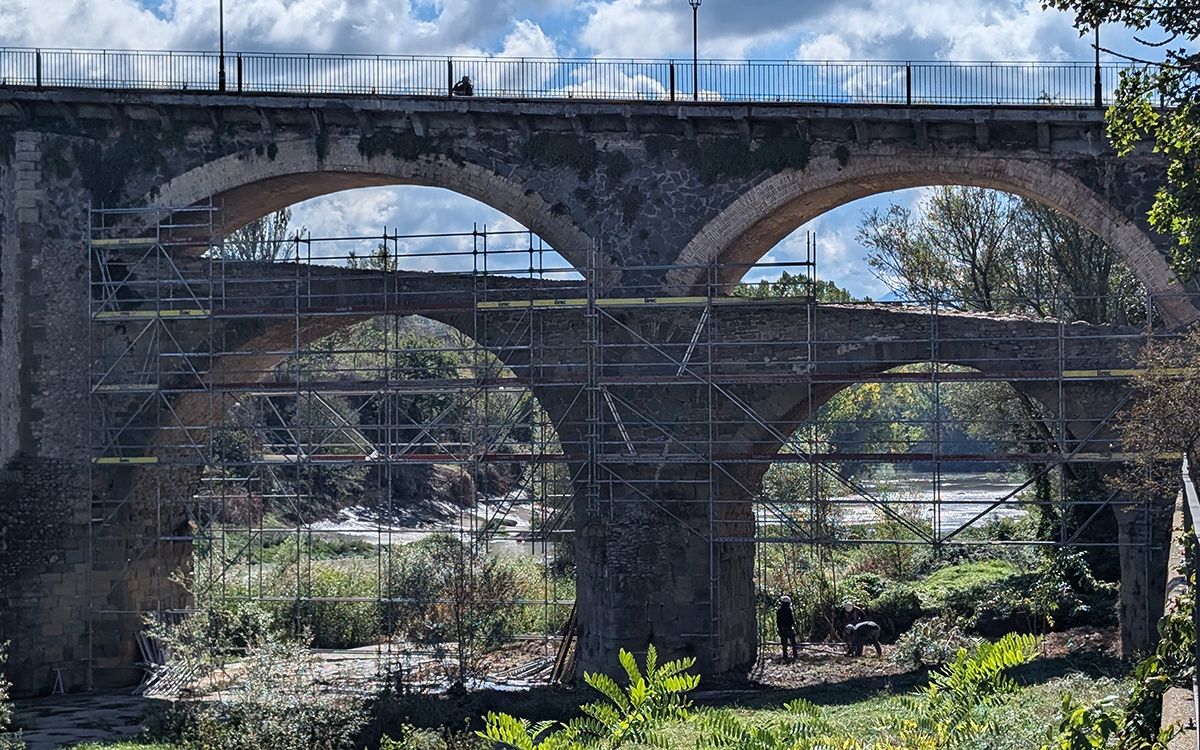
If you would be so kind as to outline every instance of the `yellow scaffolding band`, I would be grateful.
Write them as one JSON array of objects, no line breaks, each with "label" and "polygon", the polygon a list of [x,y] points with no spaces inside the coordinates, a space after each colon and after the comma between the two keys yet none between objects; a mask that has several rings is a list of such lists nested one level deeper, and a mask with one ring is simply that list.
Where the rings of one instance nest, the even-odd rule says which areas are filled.
[{"label": "yellow scaffolding band", "polygon": [[98,464],[154,464],[158,462],[158,458],[151,456],[142,456],[140,457],[99,457],[93,459],[93,463]]},{"label": "yellow scaffolding band", "polygon": [[[1063,370],[1063,378],[1088,378],[1111,377],[1131,377],[1148,372],[1143,369],[1120,368],[1116,369],[1078,370]],[[1173,377],[1188,375],[1200,375],[1196,368],[1166,368],[1154,371],[1154,374]]]},{"label": "yellow scaffolding band", "polygon": [[97,392],[146,392],[158,390],[158,386],[154,384],[102,384],[93,389]]},{"label": "yellow scaffolding band", "polygon": [[90,241],[94,247],[146,247],[158,244],[158,240],[151,238],[101,238]]},{"label": "yellow scaffolding band", "polygon": [[117,311],[102,311],[94,314],[94,319],[143,319],[166,318],[207,318],[210,314],[208,310],[200,309],[180,309],[176,310],[139,310]]},{"label": "yellow scaffolding band", "polygon": [[[1145,457],[1141,454],[1127,453],[1078,453],[1071,456],[1063,457],[1068,461],[1129,461]],[[1177,461],[1182,460],[1183,456],[1182,452],[1164,452],[1153,456],[1156,460],[1167,461]]]}]

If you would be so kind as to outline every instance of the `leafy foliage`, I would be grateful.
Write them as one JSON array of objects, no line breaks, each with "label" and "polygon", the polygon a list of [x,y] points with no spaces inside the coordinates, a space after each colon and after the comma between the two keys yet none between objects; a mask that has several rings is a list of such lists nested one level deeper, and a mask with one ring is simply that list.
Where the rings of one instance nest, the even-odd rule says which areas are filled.
[{"label": "leafy foliage", "polygon": [[291,209],[286,208],[256,220],[230,233],[226,238],[219,254],[221,258],[228,260],[259,262],[272,262],[293,260],[297,254],[296,250],[301,237],[308,233],[303,228],[294,232],[290,231]]},{"label": "leafy foliage", "polygon": [[[9,701],[9,692],[11,685],[1,670],[0,672],[0,750],[21,750],[25,747],[20,733],[10,731],[13,717],[12,707]],[[0,668],[7,662],[8,643],[0,643]]]},{"label": "leafy foliage", "polygon": [[395,563],[388,589],[404,600],[392,614],[402,635],[413,642],[430,646],[441,659],[449,658],[448,676],[462,685],[480,675],[483,658],[512,635],[518,611],[509,603],[518,598],[517,581],[511,570],[494,557],[486,556],[477,545],[462,541],[448,534],[437,534],[410,545],[409,553]]},{"label": "leafy foliage", "polygon": [[865,215],[857,237],[869,249],[867,263],[879,277],[903,295],[923,301],[932,300],[954,309],[987,312],[1007,312],[1101,323],[1136,319],[1142,307],[1142,290],[1134,276],[1120,264],[1116,252],[1073,221],[1034,201],[990,190],[970,187],[944,187],[933,190],[916,211],[893,203],[886,211],[873,210]]},{"label": "leafy foliage", "polygon": [[1009,634],[995,643],[982,643],[971,650],[960,649],[945,667],[931,675],[929,685],[906,698],[904,714],[890,716],[871,738],[854,737],[842,726],[830,720],[821,709],[803,701],[790,702],[785,720],[775,725],[750,724],[726,711],[703,716],[701,720],[704,732],[701,747],[743,750],[815,750],[819,748],[841,748],[857,750],[932,750],[966,745],[997,728],[984,710],[1004,703],[1017,687],[1006,671],[1028,661],[1033,655],[1036,643],[1032,637]]},{"label": "leafy foliage", "polygon": [[1176,468],[1163,462],[1165,458],[1181,454],[1188,457],[1193,467],[1200,465],[1200,402],[1195,398],[1200,389],[1200,324],[1167,340],[1152,340],[1138,352],[1136,372],[1131,382],[1136,397],[1118,419],[1124,449],[1133,454],[1133,470],[1123,478],[1126,489],[1136,496],[1156,498],[1175,494]]},{"label": "leafy foliage", "polygon": [[909,664],[917,668],[943,665],[962,649],[968,649],[979,643],[978,639],[968,636],[962,627],[951,619],[938,617],[919,620],[899,638],[893,658],[896,662]]},{"label": "leafy foliage", "polygon": [[[1200,267],[1200,242],[1196,241],[1200,225],[1200,131],[1200,55],[1194,48],[1200,33],[1200,9],[1193,3],[1182,3],[1175,0],[1044,0],[1044,6],[1075,12],[1075,24],[1082,36],[1103,23],[1115,23],[1166,35],[1161,39],[1138,40],[1145,49],[1131,54],[1115,53],[1141,65],[1123,73],[1113,105],[1107,112],[1109,136],[1119,154],[1126,155],[1147,138],[1168,161],[1166,181],[1158,191],[1148,218],[1154,228],[1175,238],[1172,254],[1173,267],[1186,280],[1194,279]],[[1161,59],[1161,63],[1152,62],[1149,57]]]},{"label": "leafy foliage", "polygon": [[1064,697],[1060,720],[1056,728],[1052,728],[1050,742],[1041,750],[1081,750],[1114,746],[1120,750],[1165,750],[1177,727],[1162,727],[1162,697],[1173,684],[1190,685],[1196,671],[1195,653],[1197,636],[1195,624],[1196,582],[1194,563],[1196,548],[1193,531],[1189,529],[1184,533],[1185,560],[1177,571],[1184,584],[1158,625],[1159,641],[1154,652],[1138,664],[1134,671],[1134,682],[1123,702],[1112,696],[1090,704],[1080,705],[1068,695]]},{"label": "leafy foliage", "polygon": [[583,715],[565,724],[553,722],[534,723],[502,713],[488,713],[485,728],[479,735],[485,739],[516,750],[556,750],[581,747],[612,748],[631,745],[669,746],[661,730],[668,723],[689,720],[691,704],[685,695],[699,685],[699,676],[687,673],[695,664],[694,657],[658,664],[656,647],[649,645],[642,670],[631,652],[621,649],[618,657],[629,682],[623,689],[612,677],[602,673],[585,673],[584,681],[605,699],[581,705]]},{"label": "leafy foliage", "polygon": [[[363,699],[329,690],[318,683],[319,662],[302,640],[279,638],[269,631],[263,631],[247,648],[240,664],[236,688],[222,691],[203,701],[175,703],[168,717],[172,733],[186,750],[248,750],[266,747],[283,750],[348,750],[355,746],[357,735],[367,720]],[[167,628],[158,633],[175,659],[204,660],[203,650],[219,655],[224,647],[219,635],[202,627]],[[217,670],[216,662],[206,661],[207,669],[200,673],[212,680]]]}]

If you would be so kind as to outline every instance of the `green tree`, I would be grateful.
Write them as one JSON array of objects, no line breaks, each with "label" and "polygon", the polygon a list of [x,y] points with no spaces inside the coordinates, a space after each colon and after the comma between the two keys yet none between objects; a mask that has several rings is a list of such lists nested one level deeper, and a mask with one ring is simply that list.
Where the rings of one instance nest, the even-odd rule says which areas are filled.
[{"label": "green tree", "polygon": [[449,534],[438,533],[405,547],[404,553],[393,566],[387,594],[398,602],[392,615],[404,637],[416,643],[429,646],[446,665],[448,675],[462,685],[481,674],[484,657],[511,636],[518,613],[511,603],[518,597],[517,582],[513,571],[482,552],[481,545],[462,541]]},{"label": "green tree", "polygon": [[837,286],[834,282],[820,279],[810,279],[801,274],[792,274],[784,270],[777,279],[737,284],[731,291],[731,295],[753,299],[762,299],[782,297],[812,297],[816,302],[837,303],[849,303],[857,300],[847,291]]},{"label": "green tree", "polygon": [[1172,266],[1186,280],[1193,280],[1200,269],[1200,247],[1196,236],[1200,226],[1200,125],[1200,57],[1195,44],[1200,34],[1200,5],[1174,0],[1044,0],[1044,6],[1072,12],[1081,35],[1090,32],[1101,24],[1120,24],[1163,37],[1146,37],[1137,52],[1107,51],[1139,65],[1122,73],[1114,104],[1107,112],[1109,138],[1120,155],[1128,154],[1141,142],[1149,138],[1168,161],[1166,181],[1159,190],[1148,218],[1154,228],[1173,237]]},{"label": "green tree", "polygon": [[274,213],[255,220],[229,234],[219,250],[219,257],[228,260],[262,262],[286,261],[296,259],[298,246],[303,237],[307,236],[307,229],[301,228],[294,232],[290,229],[291,209],[285,208]]},{"label": "green tree", "polygon": [[1119,424],[1124,449],[1133,454],[1133,470],[1126,474],[1126,487],[1136,494],[1153,498],[1174,497],[1178,455],[1187,456],[1194,477],[1200,464],[1200,402],[1196,399],[1200,390],[1200,324],[1195,326],[1166,340],[1151,341],[1137,354],[1137,368],[1131,383],[1136,397],[1121,415]]},{"label": "green tree", "polygon": [[1130,272],[1120,265],[1116,252],[1073,221],[1036,202],[1008,194],[979,188],[947,186],[934,189],[915,210],[895,204],[882,211],[875,209],[865,214],[857,238],[868,249],[867,262],[877,275],[899,293],[919,301],[935,300],[940,306],[966,311],[1015,313],[1083,321],[1095,324],[1137,320],[1144,306],[1142,289]]}]

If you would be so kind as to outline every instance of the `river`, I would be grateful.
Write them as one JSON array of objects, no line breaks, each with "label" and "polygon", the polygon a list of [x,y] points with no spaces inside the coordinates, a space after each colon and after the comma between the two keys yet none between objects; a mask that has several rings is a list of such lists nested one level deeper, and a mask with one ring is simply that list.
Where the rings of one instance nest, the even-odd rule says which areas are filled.
[{"label": "river", "polygon": [[[447,505],[440,520],[417,522],[410,518],[385,519],[365,508],[345,508],[337,519],[313,524],[312,531],[353,538],[372,544],[407,544],[439,532],[472,535],[491,524],[495,527],[489,542],[489,551],[494,554],[533,555],[539,557],[550,552],[545,544],[531,542],[532,509],[527,497],[517,497],[514,502],[498,497],[481,497],[475,506],[464,509]],[[1023,482],[1012,475],[977,472],[943,473],[939,483],[939,535],[950,533],[986,509],[989,513],[979,523],[993,519],[1021,517],[1026,512],[1013,497],[989,511],[989,506],[1020,488]],[[932,473],[898,473],[885,478],[861,480],[857,483],[868,493],[909,517],[914,515],[928,522],[932,515],[935,486]],[[881,514],[879,508],[861,496],[848,493],[831,498],[842,522],[848,525],[860,525],[877,521]]]}]

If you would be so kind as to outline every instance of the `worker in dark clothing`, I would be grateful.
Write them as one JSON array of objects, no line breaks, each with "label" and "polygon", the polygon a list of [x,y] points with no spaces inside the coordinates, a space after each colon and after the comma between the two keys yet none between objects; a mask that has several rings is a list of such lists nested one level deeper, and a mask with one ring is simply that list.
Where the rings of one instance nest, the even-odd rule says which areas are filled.
[{"label": "worker in dark clothing", "polygon": [[798,657],[798,650],[796,638],[794,615],[791,606],[791,600],[789,596],[784,595],[780,599],[776,612],[776,623],[783,650],[783,659],[788,660],[788,644],[791,644],[792,659]]},{"label": "worker in dark clothing", "polygon": [[457,83],[452,86],[451,93],[455,96],[464,96],[466,97],[473,96],[474,92],[473,84],[470,78],[464,75]]}]

